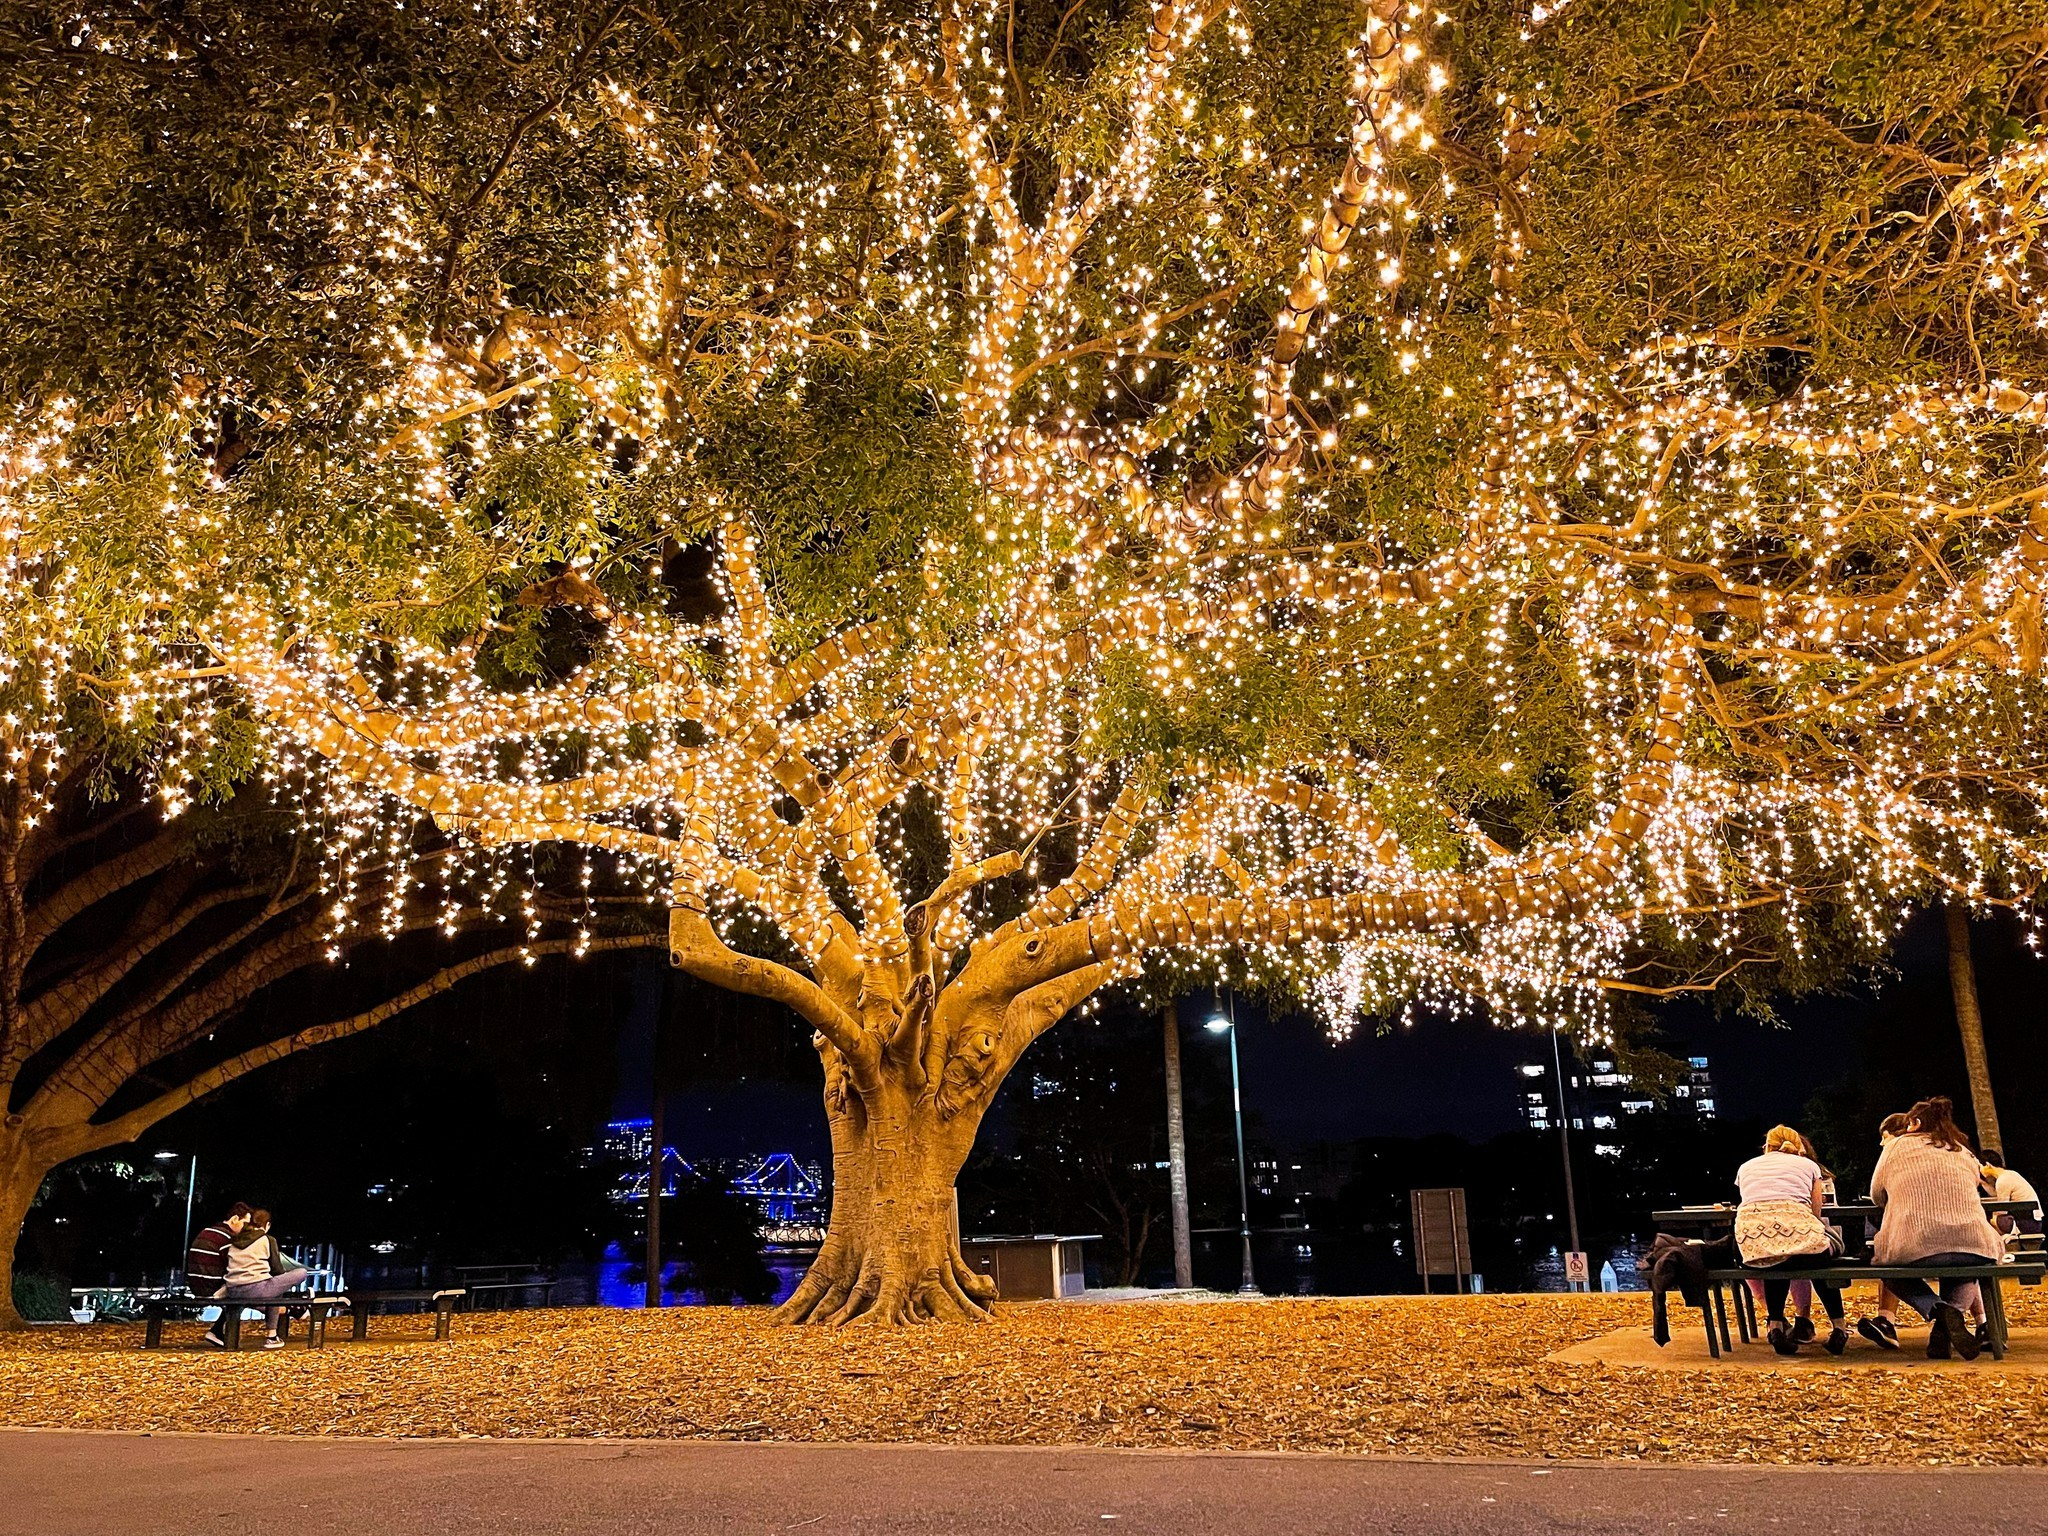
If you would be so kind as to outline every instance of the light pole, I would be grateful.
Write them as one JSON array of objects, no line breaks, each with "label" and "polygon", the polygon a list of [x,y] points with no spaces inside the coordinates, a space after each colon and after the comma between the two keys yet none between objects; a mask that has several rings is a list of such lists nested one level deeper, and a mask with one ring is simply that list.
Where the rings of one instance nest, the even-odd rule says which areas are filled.
[{"label": "light pole", "polygon": [[[1558,1031],[1553,1028],[1553,1052],[1559,1102],[1559,1127],[1571,1251],[1580,1252],[1580,1242],[1570,1150],[1568,1103],[1566,1098]],[[1572,1285],[1568,1279],[1568,1290]]]},{"label": "light pole", "polygon": [[[184,1258],[189,1253],[195,1204],[197,1157],[195,1152],[191,1157],[188,1173],[187,1196],[183,1242],[173,1274],[181,1274]],[[164,1150],[154,1154],[157,1161],[174,1162],[178,1156],[174,1151]]]},{"label": "light pole", "polygon": [[1229,1014],[1217,1014],[1205,1024],[1209,1031],[1227,1034],[1229,1040],[1236,1141],[1237,1167],[1240,1198],[1241,1282],[1237,1292],[1241,1295],[1260,1295],[1254,1276],[1244,1141],[1240,1075],[1233,1002]]}]

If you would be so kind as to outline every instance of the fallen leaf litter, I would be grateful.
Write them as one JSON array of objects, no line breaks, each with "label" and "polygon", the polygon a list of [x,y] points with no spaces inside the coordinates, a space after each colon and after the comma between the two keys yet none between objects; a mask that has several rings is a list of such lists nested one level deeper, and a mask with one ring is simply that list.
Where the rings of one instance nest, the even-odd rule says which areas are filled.
[{"label": "fallen leaf litter", "polygon": [[[0,1337],[0,1422],[10,1426],[447,1437],[663,1437],[1200,1447],[1361,1453],[1837,1463],[2048,1463],[2048,1375],[2003,1372],[1986,1358],[1965,1375],[1888,1370],[1650,1369],[1546,1362],[1550,1351],[1647,1318],[1644,1296],[1297,1299],[1255,1303],[1002,1306],[995,1325],[833,1330],[776,1328],[761,1310],[687,1309],[647,1312],[570,1309],[463,1315],[449,1345],[430,1342],[431,1320],[385,1319],[370,1344],[224,1356],[196,1351],[197,1325],[167,1329],[168,1350],[143,1352],[139,1326],[44,1329]],[[2015,1326],[2048,1324],[2048,1297],[2008,1289]]]}]

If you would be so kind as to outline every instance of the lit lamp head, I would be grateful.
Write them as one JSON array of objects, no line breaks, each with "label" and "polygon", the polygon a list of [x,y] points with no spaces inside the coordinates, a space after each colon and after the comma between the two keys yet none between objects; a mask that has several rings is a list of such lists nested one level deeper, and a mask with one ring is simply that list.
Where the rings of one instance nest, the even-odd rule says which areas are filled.
[{"label": "lit lamp head", "polygon": [[1204,1027],[1211,1032],[1221,1033],[1229,1031],[1232,1027],[1232,1021],[1226,1016],[1218,1014],[1207,1020]]}]

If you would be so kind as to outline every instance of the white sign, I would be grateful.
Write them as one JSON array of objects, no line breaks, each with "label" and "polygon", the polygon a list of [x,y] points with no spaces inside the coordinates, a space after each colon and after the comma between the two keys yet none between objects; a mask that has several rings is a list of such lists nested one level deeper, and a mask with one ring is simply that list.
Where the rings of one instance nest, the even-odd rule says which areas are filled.
[{"label": "white sign", "polygon": [[1565,1253],[1565,1274],[1569,1284],[1578,1285],[1586,1285],[1589,1278],[1588,1255],[1580,1250]]}]

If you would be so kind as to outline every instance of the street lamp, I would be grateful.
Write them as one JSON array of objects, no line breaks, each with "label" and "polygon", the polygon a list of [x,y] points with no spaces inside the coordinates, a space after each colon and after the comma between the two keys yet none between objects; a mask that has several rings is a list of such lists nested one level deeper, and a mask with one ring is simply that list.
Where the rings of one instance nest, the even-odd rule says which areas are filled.
[{"label": "street lamp", "polygon": [[[1569,1117],[1558,1030],[1553,1027],[1553,1054],[1559,1103],[1559,1127],[1570,1240],[1572,1254],[1581,1252],[1569,1139]],[[1575,1285],[1567,1275],[1567,1289],[1572,1289]],[[1588,1290],[1592,1289],[1588,1275]]]},{"label": "street lamp", "polygon": [[[180,1251],[174,1274],[182,1273],[183,1260],[190,1250],[196,1186],[197,1157],[195,1152],[191,1158],[188,1174],[187,1201],[184,1228],[184,1244]],[[172,1162],[178,1159],[176,1151],[164,1150],[154,1154],[157,1161]]]},{"label": "street lamp", "polygon": [[1227,1034],[1229,1039],[1236,1140],[1237,1166],[1240,1200],[1241,1276],[1239,1295],[1260,1295],[1254,1276],[1251,1235],[1248,1212],[1248,1198],[1239,1065],[1233,1003],[1230,1015],[1219,1013],[1208,1020],[1205,1027],[1211,1032]]}]

